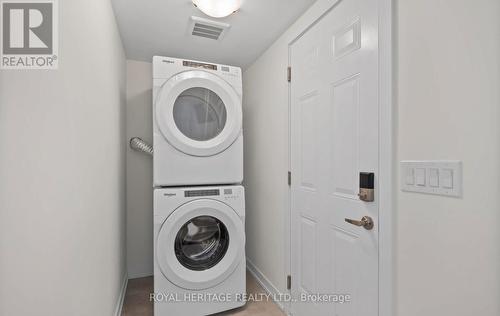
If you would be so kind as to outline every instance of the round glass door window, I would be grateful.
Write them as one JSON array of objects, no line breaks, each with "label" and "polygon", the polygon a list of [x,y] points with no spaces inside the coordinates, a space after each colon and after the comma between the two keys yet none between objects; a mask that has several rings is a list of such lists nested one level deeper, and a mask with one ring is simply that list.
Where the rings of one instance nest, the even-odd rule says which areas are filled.
[{"label": "round glass door window", "polygon": [[206,270],[211,268],[221,261],[227,251],[229,244],[229,234],[224,224],[216,218],[209,216],[200,216],[192,219],[183,225],[177,234],[175,241],[175,253],[178,260],[183,266],[191,270],[198,271]]},{"label": "round glass door window", "polygon": [[226,108],[223,101],[217,94],[210,90],[202,87],[195,87],[183,91],[177,98],[174,104],[173,111],[173,115],[174,121],[178,129],[188,138],[198,141],[206,141],[218,136],[225,127],[227,117]]}]

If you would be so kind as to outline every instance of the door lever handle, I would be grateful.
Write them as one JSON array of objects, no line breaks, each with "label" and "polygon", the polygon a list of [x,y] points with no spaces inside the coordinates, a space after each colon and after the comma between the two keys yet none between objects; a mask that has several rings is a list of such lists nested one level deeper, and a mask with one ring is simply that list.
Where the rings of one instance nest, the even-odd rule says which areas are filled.
[{"label": "door lever handle", "polygon": [[367,230],[372,230],[374,226],[374,223],[372,218],[368,216],[364,216],[360,221],[346,218],[345,219],[346,222],[356,226],[363,227]]}]

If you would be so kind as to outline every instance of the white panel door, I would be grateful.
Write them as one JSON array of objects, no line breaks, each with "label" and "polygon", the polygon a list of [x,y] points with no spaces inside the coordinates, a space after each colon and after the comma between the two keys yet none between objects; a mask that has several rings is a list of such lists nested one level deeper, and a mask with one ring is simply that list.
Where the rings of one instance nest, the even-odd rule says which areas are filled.
[{"label": "white panel door", "polygon": [[[377,185],[379,136],[378,73],[378,6],[375,0],[342,0],[291,45],[290,53],[292,73],[291,86],[291,205],[292,241],[291,246],[292,296],[299,300],[291,304],[293,316],[373,316],[378,315],[378,207]],[[360,172],[375,172],[375,202],[363,202],[358,198]],[[308,294],[345,294],[351,296],[351,301],[346,303],[301,301]],[[376,225],[370,230],[347,223],[345,219],[360,220],[368,215]]]}]

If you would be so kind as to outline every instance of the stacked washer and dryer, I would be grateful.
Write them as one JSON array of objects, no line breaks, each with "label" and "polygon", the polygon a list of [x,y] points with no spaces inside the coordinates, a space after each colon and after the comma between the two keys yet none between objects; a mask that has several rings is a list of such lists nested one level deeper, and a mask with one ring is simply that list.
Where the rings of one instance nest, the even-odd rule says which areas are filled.
[{"label": "stacked washer and dryer", "polygon": [[154,173],[154,282],[155,300],[154,311],[156,316],[170,315],[185,316],[207,315],[243,306],[242,294],[246,293],[245,220],[244,189],[241,185],[243,177],[242,92],[241,69],[237,67],[155,56],[153,60],[153,99]]}]

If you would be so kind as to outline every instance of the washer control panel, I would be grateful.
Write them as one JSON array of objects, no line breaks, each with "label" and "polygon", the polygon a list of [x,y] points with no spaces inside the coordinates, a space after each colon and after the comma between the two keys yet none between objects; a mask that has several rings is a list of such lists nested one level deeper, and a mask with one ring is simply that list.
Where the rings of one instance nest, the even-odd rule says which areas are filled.
[{"label": "washer control panel", "polygon": [[231,200],[241,198],[244,194],[242,187],[235,186],[227,187],[207,187],[193,188],[187,189],[173,190],[169,192],[163,193],[164,196],[172,197],[177,196],[182,196],[188,198],[218,197],[225,200]]},{"label": "washer control panel", "polygon": [[184,191],[184,196],[187,197],[195,197],[214,196],[219,196],[220,194],[220,190],[218,189],[202,189],[200,190],[188,190]]},{"label": "washer control panel", "polygon": [[226,188],[224,189],[223,190],[224,199],[226,200],[232,200],[240,198],[240,194],[239,190],[231,188]]}]

